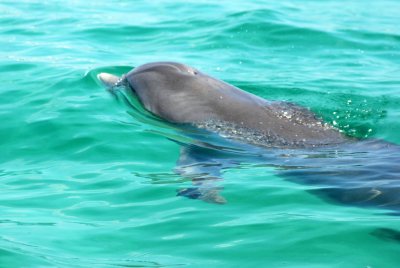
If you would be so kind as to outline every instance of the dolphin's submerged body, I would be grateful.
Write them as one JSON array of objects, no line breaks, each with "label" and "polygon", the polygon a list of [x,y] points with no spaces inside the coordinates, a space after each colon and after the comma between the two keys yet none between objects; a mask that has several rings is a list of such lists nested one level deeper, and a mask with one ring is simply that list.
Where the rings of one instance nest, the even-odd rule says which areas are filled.
[{"label": "dolphin's submerged body", "polygon": [[291,103],[267,101],[207,75],[191,67],[179,63],[167,62],[159,62],[139,66],[120,78],[110,74],[101,73],[97,77],[110,89],[123,86],[137,97],[145,109],[168,122],[182,126],[182,132],[189,124],[199,130],[197,135],[191,130],[188,135],[195,141],[191,143],[182,143],[181,154],[175,171],[183,176],[191,178],[195,187],[181,190],[177,194],[187,197],[217,203],[224,203],[225,199],[220,195],[220,189],[215,185],[215,181],[221,178],[222,169],[234,167],[242,163],[258,163],[275,168],[277,174],[294,182],[315,185],[313,192],[324,198],[346,204],[379,207],[400,213],[400,147],[380,140],[358,140],[347,137],[338,130],[324,122],[307,109]]}]

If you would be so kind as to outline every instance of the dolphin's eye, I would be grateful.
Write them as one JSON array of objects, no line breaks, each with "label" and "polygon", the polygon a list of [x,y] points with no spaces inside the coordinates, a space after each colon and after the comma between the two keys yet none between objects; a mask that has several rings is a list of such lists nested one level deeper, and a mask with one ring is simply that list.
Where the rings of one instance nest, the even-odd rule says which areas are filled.
[{"label": "dolphin's eye", "polygon": [[197,75],[199,73],[197,71],[192,69],[188,69],[187,71],[189,71],[187,72],[193,75]]}]

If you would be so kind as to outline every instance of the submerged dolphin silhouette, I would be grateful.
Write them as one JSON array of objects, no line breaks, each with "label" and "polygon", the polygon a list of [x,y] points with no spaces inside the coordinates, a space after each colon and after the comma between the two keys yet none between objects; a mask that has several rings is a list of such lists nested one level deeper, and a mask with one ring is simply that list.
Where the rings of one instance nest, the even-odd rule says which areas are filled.
[{"label": "submerged dolphin silhouette", "polygon": [[[257,163],[275,167],[278,174],[292,181],[319,186],[313,192],[322,197],[342,203],[363,206],[371,206],[400,211],[400,151],[399,146],[379,140],[357,140],[343,135],[340,131],[325,123],[309,110],[291,103],[268,101],[205,74],[184,64],[169,62],[157,62],[139,66],[120,78],[111,74],[101,73],[97,77],[109,88],[124,86],[134,93],[146,109],[166,121],[184,126],[191,125],[202,131],[195,137],[199,142],[192,144],[182,144],[181,155],[177,165],[176,172],[193,180],[195,187],[181,190],[178,194],[191,198],[217,203],[224,203],[225,199],[219,194],[220,190],[213,182],[221,178],[221,170],[246,162]],[[227,147],[209,141],[211,136],[213,140],[216,136],[225,138],[230,143]]]}]

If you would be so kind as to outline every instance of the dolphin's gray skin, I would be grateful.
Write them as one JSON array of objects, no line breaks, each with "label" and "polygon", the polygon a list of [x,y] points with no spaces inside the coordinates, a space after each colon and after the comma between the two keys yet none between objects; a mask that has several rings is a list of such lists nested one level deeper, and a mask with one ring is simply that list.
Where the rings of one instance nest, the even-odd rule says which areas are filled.
[{"label": "dolphin's gray skin", "polygon": [[[193,68],[180,63],[168,62],[158,62],[143,65],[134,69],[120,79],[113,75],[102,73],[97,76],[106,86],[112,86],[118,84],[126,84],[134,91],[146,109],[156,115],[172,123],[190,123],[206,129],[222,132],[225,136],[232,136],[239,140],[243,135],[234,136],[234,132],[246,132],[246,136],[253,136],[250,143],[272,147],[305,147],[327,145],[343,143],[347,140],[338,130],[322,122],[309,110],[289,103],[268,101],[205,74]],[[220,124],[224,125],[222,130]]]},{"label": "dolphin's gray skin", "polygon": [[[192,179],[196,187],[182,190],[178,193],[190,198],[194,198],[216,203],[225,203],[224,198],[219,195],[219,188],[214,185],[221,177],[221,170],[246,162],[257,163],[275,167],[278,174],[293,181],[317,186],[316,193],[331,200],[363,206],[375,206],[400,211],[400,146],[377,140],[362,141],[345,137],[336,129],[324,123],[308,110],[290,103],[268,101],[209,76],[191,67],[179,63],[167,62],[158,62],[139,66],[120,78],[110,74],[102,73],[97,76],[108,88],[125,86],[132,90],[146,109],[161,118],[172,123],[189,124],[227,138],[237,147],[249,153],[231,153],[223,147],[204,147],[193,144],[183,145],[176,172]],[[207,144],[209,140],[202,140],[200,144]]]}]

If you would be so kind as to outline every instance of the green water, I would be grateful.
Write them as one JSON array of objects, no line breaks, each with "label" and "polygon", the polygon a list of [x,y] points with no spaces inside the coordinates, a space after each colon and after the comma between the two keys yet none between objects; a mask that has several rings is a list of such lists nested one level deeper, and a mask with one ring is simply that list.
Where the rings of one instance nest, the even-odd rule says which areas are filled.
[{"label": "green water", "polygon": [[400,1],[390,1],[180,1],[4,1],[0,2],[0,241],[0,267],[242,267],[398,267],[400,260],[400,243],[372,235],[376,227],[400,230],[399,217],[387,215],[383,211],[329,203],[308,192],[313,186],[292,183],[276,175],[273,168],[248,164],[225,170],[221,185],[228,204],[217,205],[175,196],[177,188],[190,187],[191,181],[173,173],[180,147],[159,131],[163,126],[155,126],[129,113],[127,107],[109,95],[95,78],[99,72],[125,73],[133,67],[147,62],[165,60],[183,62],[248,91],[268,99],[292,101],[308,107],[349,135],[361,138],[377,138],[400,144]]}]

